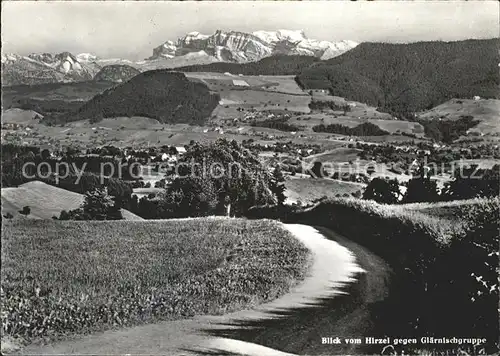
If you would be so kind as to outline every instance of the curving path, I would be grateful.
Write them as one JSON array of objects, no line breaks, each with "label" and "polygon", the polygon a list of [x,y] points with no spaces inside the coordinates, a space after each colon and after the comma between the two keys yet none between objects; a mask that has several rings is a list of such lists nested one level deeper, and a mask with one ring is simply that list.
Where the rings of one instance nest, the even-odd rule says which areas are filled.
[{"label": "curving path", "polygon": [[323,345],[320,338],[328,336],[346,337],[364,335],[371,326],[369,308],[371,304],[384,298],[389,270],[383,261],[358,245],[328,230],[320,228],[321,232],[310,226],[297,224],[284,224],[286,228],[312,251],[312,265],[309,274],[304,281],[288,293],[273,301],[254,308],[220,316],[199,316],[191,319],[165,322],[96,334],[45,346],[30,346],[22,350],[22,354],[104,354],[111,355],[115,354],[214,355],[289,355],[298,353],[317,354],[343,354],[354,351],[354,346]]}]

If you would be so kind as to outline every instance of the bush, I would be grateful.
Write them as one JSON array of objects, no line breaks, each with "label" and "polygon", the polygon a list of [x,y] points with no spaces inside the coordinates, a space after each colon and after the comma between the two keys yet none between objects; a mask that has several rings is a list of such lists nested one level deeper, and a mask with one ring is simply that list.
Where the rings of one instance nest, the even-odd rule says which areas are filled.
[{"label": "bush", "polygon": [[363,199],[368,200],[373,200],[379,203],[386,204],[392,204],[397,203],[401,194],[399,187],[399,182],[395,179],[390,180],[376,177],[369,183],[365,190],[363,194]]},{"label": "bush", "polygon": [[[394,272],[388,297],[373,309],[373,319],[379,323],[381,334],[402,337],[419,337],[429,335],[452,336],[463,335],[474,335],[488,338],[486,354],[494,354],[498,349],[499,332],[498,317],[498,255],[500,202],[499,198],[484,200],[470,208],[470,215],[458,221],[432,217],[414,210],[407,209],[402,205],[382,205],[368,201],[341,198],[324,201],[309,209],[299,209],[282,215],[285,221],[325,226],[365,246],[390,264]],[[268,216],[272,216],[272,209],[267,209]],[[442,347],[455,348],[456,344]]]},{"label": "bush", "polygon": [[313,127],[313,131],[317,132],[321,132],[334,133],[353,136],[379,136],[388,135],[389,133],[376,125],[369,122],[367,122],[357,126],[353,128],[339,124],[333,124],[327,125],[321,124]]},{"label": "bush", "polygon": [[31,212],[31,208],[28,206],[24,206],[22,210],[19,211],[19,213],[26,216],[30,214]]},{"label": "bush", "polygon": [[119,220],[123,219],[120,207],[116,205],[114,200],[108,193],[107,188],[99,188],[85,193],[85,199],[81,207],[81,208],[67,212],[63,210],[60,215],[59,220]]},{"label": "bush", "polygon": [[439,200],[439,192],[437,186],[437,182],[427,177],[419,177],[417,178],[413,178],[408,181],[408,186],[402,201],[403,203],[424,202],[435,202]]}]

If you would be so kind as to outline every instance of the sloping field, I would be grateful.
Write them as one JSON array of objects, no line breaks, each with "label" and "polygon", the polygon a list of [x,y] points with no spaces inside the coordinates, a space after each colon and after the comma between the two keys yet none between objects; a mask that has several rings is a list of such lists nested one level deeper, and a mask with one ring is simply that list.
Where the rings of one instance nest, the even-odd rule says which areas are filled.
[{"label": "sloping field", "polygon": [[219,92],[222,89],[244,89],[239,85],[235,85],[235,82],[245,82],[251,90],[261,90],[269,92],[278,92],[296,95],[307,95],[298,85],[293,76],[262,76],[264,75],[254,76],[238,75],[238,73],[226,73],[204,72],[185,72],[186,77],[201,81],[207,85],[211,90]]},{"label": "sloping field", "polygon": [[78,121],[67,124],[68,127],[75,128],[92,128],[111,129],[115,130],[119,129],[138,130],[151,130],[160,129],[164,126],[157,120],[144,117],[135,116],[131,117],[123,117],[107,118],[103,119],[97,123],[91,123],[87,120],[83,121]]},{"label": "sloping field", "polygon": [[477,132],[487,134],[496,133],[500,133],[500,100],[496,99],[482,99],[478,100],[468,99],[452,99],[425,112],[419,115],[422,119],[439,119],[456,120],[463,116],[471,115],[475,120],[479,120],[480,122],[477,126],[468,130],[471,132]]},{"label": "sloping field", "polygon": [[63,83],[57,83],[43,84],[27,86],[27,85],[2,88],[3,103],[4,107],[9,107],[9,105],[23,99],[51,100],[74,101],[85,101],[90,99],[94,96],[115,85],[114,83],[106,82],[87,81],[85,82]]},{"label": "sloping field", "polygon": [[310,130],[317,125],[324,124],[322,125],[338,124],[352,128],[364,123],[368,122],[378,126],[382,129],[390,133],[397,133],[402,132],[416,134],[423,134],[424,130],[421,124],[407,121],[386,119],[376,119],[366,114],[359,114],[359,116],[354,112],[349,112],[345,114],[342,112],[325,112],[321,113],[316,112],[299,116],[290,119],[289,123],[304,127]]},{"label": "sloping field", "polygon": [[[15,217],[20,215],[18,210],[22,210],[24,206],[29,206],[31,211],[27,218],[44,219],[50,219],[54,216],[59,216],[62,209],[67,211],[79,208],[84,200],[84,196],[80,194],[59,188],[37,181],[33,181],[24,184],[16,188],[10,187],[1,189],[2,216],[9,213]],[[121,210],[125,220],[143,220],[142,218],[126,210]]]},{"label": "sloping field", "polygon": [[275,110],[286,110],[296,112],[309,113],[309,108],[310,96],[301,89],[296,82],[293,76],[241,76],[236,73],[218,73],[196,72],[186,72],[185,74],[190,80],[203,83],[208,86],[210,90],[219,94],[221,98],[219,105],[213,113],[217,117],[226,119],[243,116],[244,115],[236,109]]},{"label": "sloping field", "polygon": [[306,157],[305,160],[309,161],[330,162],[344,162],[355,161],[358,157],[358,153],[362,152],[362,150],[354,148],[341,147],[332,150],[326,151],[322,153]]},{"label": "sloping field", "polygon": [[2,112],[1,117],[1,122],[4,123],[28,124],[34,124],[39,121],[34,119],[37,115],[40,116],[38,113],[32,110],[25,110],[17,108],[11,108],[13,109],[8,109]]},{"label": "sloping field", "polygon": [[347,100],[342,97],[329,95],[329,94],[322,91],[313,91],[308,91],[312,96],[312,100],[322,102],[326,101],[328,102],[332,102],[339,106],[343,106],[349,103],[350,109],[346,114],[347,116],[354,117],[389,120],[393,119],[392,115],[388,113],[378,111],[377,108],[368,104],[356,101],[351,100]]},{"label": "sloping field", "polygon": [[346,182],[338,180],[329,179],[295,178],[292,177],[285,181],[285,195],[290,202],[295,202],[299,200],[303,202],[310,202],[323,197],[332,198],[338,195],[351,194],[358,191],[362,192],[366,186],[365,184],[352,182]]},{"label": "sloping field", "polygon": [[474,199],[460,200],[432,203],[414,203],[401,205],[402,210],[419,212],[437,218],[442,218],[459,221],[466,217],[476,209],[487,204],[500,204],[500,200],[497,198],[492,199],[484,198],[476,198]]},{"label": "sloping field", "polygon": [[147,221],[60,221],[44,220],[8,221],[2,225],[2,306],[6,313],[2,314],[3,336],[22,337],[27,341],[52,340],[89,332],[168,320],[183,319],[202,314],[223,314],[275,299],[287,292],[305,277],[309,264],[309,250],[279,223],[268,220],[251,221],[246,219],[202,218]]},{"label": "sloping field", "polygon": [[452,161],[451,164],[454,167],[468,167],[477,165],[479,167],[477,168],[486,169],[490,169],[494,166],[496,165],[500,165],[500,159],[490,159],[484,158],[486,159],[467,159]]}]

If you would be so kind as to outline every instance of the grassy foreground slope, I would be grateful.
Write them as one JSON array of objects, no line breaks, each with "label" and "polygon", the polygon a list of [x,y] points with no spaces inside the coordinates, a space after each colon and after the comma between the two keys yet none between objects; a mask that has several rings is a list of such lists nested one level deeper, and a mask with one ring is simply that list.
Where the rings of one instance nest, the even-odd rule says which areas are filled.
[{"label": "grassy foreground slope", "polygon": [[471,115],[475,120],[479,120],[479,124],[469,129],[468,132],[475,132],[485,134],[496,134],[500,133],[500,100],[496,99],[482,99],[478,100],[468,99],[452,99],[418,115],[420,118],[426,120],[438,120],[442,119],[451,120],[457,120],[461,117]]},{"label": "grassy foreground slope", "polygon": [[277,223],[269,220],[251,221],[240,219],[204,218],[139,222],[123,221],[88,222],[68,222],[40,220],[10,221],[2,225],[2,288],[3,310],[2,317],[3,333],[12,337],[19,337],[29,341],[45,338],[53,339],[64,335],[165,320],[179,319],[201,314],[221,314],[276,298],[289,290],[298,280],[303,278],[308,266],[308,250]]},{"label": "grassy foreground slope", "polygon": [[[20,215],[19,212],[25,206],[29,206],[31,211],[27,218],[46,219],[50,219],[54,216],[58,217],[63,209],[67,211],[79,208],[84,200],[84,195],[49,185],[39,181],[33,181],[21,185],[17,187],[1,188],[2,215],[9,213],[15,217]],[[143,219],[127,210],[122,209],[122,215],[125,220],[143,220]]]}]

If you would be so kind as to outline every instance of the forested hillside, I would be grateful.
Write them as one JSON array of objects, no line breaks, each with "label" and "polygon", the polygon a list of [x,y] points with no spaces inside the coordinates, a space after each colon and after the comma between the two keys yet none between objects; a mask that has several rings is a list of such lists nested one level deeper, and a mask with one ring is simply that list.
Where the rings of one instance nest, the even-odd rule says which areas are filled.
[{"label": "forested hillside", "polygon": [[329,89],[334,95],[376,106],[388,112],[412,112],[428,109],[452,98],[469,98],[476,96],[491,98],[499,98],[499,82],[498,61],[499,39],[471,40],[452,42],[423,42],[406,44],[364,43],[340,56],[327,61],[318,62],[304,69],[297,77],[298,83],[306,89]]},{"label": "forested hillside", "polygon": [[174,69],[178,71],[189,72],[218,72],[222,73],[227,72],[234,74],[253,75],[297,75],[304,69],[315,63],[321,62],[321,59],[311,56],[297,56],[277,55],[275,56],[268,57],[256,62],[244,63],[232,63],[220,62],[202,65],[195,65],[176,68]]},{"label": "forested hillside", "polygon": [[219,101],[219,95],[211,93],[205,84],[192,82],[186,79],[185,74],[164,70],[154,70],[139,74],[127,82],[107,90],[88,101],[76,112],[68,114],[65,118],[65,122],[89,119],[93,121],[98,121],[103,118],[124,116],[128,117],[135,116],[142,116],[159,120],[164,123],[200,123],[212,113]]}]

